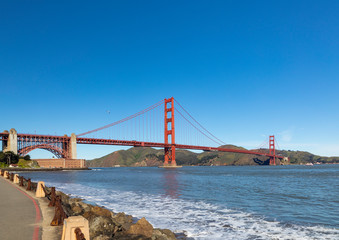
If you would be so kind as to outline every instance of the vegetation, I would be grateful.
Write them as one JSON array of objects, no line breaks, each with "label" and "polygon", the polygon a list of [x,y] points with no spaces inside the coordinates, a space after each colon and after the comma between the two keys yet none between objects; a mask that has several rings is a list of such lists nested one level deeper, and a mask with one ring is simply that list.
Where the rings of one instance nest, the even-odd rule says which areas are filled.
[{"label": "vegetation", "polygon": [[[224,165],[269,165],[269,157],[244,154],[224,152],[207,152],[197,153],[185,150],[176,150],[176,161],[178,165],[210,166],[211,165],[217,166]],[[157,149],[141,147],[134,147],[127,150],[120,150],[99,158],[88,161],[87,162],[88,167],[112,167],[117,165],[124,166],[158,166],[163,164],[164,158],[164,154],[162,149]],[[277,154],[289,158],[289,162],[277,160],[277,164],[290,164],[321,163],[339,163],[339,157],[323,157],[311,154],[311,153],[299,151],[277,151]],[[231,145],[225,145],[220,147],[238,149],[244,149],[244,148]],[[261,149],[259,151],[268,152],[268,149]]]},{"label": "vegetation", "polygon": [[20,160],[19,158],[18,167],[23,168],[35,168],[39,167],[38,163],[36,161],[32,160],[26,160],[23,158],[21,158]]},{"label": "vegetation", "polygon": [[21,160],[21,165],[24,165],[24,162],[28,161],[31,162],[30,159],[30,155],[27,155],[23,157],[18,155],[11,151],[5,151],[7,152],[0,151],[0,167],[2,168],[7,167],[12,164],[17,164],[20,166],[20,164],[19,164]]},{"label": "vegetation", "polygon": [[308,152],[302,151],[293,151],[289,150],[287,151],[283,150],[285,151],[277,151],[277,154],[280,154],[289,158],[290,163],[293,164],[317,163],[317,162],[325,164],[326,163],[339,163],[339,157],[324,157],[316,155],[314,155]]},{"label": "vegetation", "polygon": [[7,164],[7,165],[14,164],[18,163],[19,159],[19,157],[16,153],[15,155],[12,151],[9,151],[5,152],[0,152],[0,162]]}]

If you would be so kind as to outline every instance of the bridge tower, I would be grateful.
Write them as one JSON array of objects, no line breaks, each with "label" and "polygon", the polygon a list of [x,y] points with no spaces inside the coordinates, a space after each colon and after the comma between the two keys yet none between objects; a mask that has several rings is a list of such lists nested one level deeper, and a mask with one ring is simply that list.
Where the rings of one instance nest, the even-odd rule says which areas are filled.
[{"label": "bridge tower", "polygon": [[69,147],[69,152],[70,150],[69,155],[70,159],[77,159],[77,144],[76,135],[73,133],[72,133],[70,138]]},{"label": "bridge tower", "polygon": [[275,139],[274,135],[270,136],[269,137],[269,153],[271,156],[270,155],[270,160],[269,164],[272,165],[276,165],[276,161],[274,160],[276,160],[275,147]]},{"label": "bridge tower", "polygon": [[164,110],[164,122],[165,129],[164,136],[164,141],[165,145],[164,152],[165,153],[164,158],[164,166],[176,166],[175,155],[175,132],[174,111],[174,98],[172,97],[164,100],[165,109]]},{"label": "bridge tower", "polygon": [[3,141],[2,146],[4,152],[11,151],[15,154],[19,154],[18,153],[17,131],[13,128],[9,130],[8,139],[7,141]]}]

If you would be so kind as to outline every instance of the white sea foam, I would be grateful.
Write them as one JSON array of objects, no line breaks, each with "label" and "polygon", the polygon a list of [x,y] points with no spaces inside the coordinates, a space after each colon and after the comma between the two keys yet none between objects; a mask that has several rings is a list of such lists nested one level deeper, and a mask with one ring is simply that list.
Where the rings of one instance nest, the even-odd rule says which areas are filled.
[{"label": "white sea foam", "polygon": [[[287,224],[276,221],[268,221],[259,216],[244,212],[224,208],[201,201],[190,201],[157,195],[129,192],[124,192],[90,187],[79,184],[68,184],[66,185],[54,183],[53,184],[57,189],[97,204],[108,208],[115,212],[124,212],[132,215],[138,218],[145,217],[152,223],[154,227],[163,228],[168,228],[178,233],[184,231],[190,237],[197,239],[275,239],[283,240],[292,239],[339,239],[339,229],[332,228],[328,228],[321,226],[304,226],[293,224]],[[52,183],[45,183],[48,185],[52,185]]]}]

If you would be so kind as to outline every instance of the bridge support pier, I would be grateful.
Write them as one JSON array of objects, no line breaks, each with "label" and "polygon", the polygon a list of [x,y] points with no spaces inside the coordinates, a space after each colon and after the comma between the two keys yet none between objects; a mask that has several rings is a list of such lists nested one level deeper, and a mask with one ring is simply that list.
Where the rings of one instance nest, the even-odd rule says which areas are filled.
[{"label": "bridge support pier", "polygon": [[12,151],[14,154],[18,154],[18,147],[17,136],[17,132],[13,127],[9,132],[8,139],[7,141],[3,141],[2,146],[3,153],[4,152]]},{"label": "bridge support pier", "polygon": [[76,136],[73,132],[71,135],[69,146],[69,149],[70,153],[69,151],[70,156],[68,156],[72,159],[77,159],[77,143]]}]

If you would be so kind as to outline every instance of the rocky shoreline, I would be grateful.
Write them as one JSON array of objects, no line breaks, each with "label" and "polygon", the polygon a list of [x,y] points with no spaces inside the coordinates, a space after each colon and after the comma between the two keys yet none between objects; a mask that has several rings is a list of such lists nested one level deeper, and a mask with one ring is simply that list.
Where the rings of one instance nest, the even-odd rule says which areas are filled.
[{"label": "rocky shoreline", "polygon": [[[72,197],[60,191],[55,191],[56,196],[60,196],[62,208],[64,210],[66,217],[77,216],[82,216],[88,220],[89,224],[89,232],[91,240],[107,240],[111,239],[132,240],[164,240],[187,239],[183,233],[177,235],[168,229],[164,229],[154,228],[145,218],[137,219],[134,217],[123,212],[115,213],[104,207],[99,206],[87,203],[84,199]],[[52,186],[49,187],[45,186],[46,200],[51,200],[50,192],[51,193]],[[37,187],[37,183],[31,181],[31,191],[35,192]],[[29,182],[25,180],[23,182],[23,187],[27,187]],[[56,231],[61,238],[60,228]],[[50,230],[50,226],[48,226],[49,230]]]},{"label": "rocky shoreline", "polygon": [[105,208],[83,202],[85,200],[78,198],[73,198],[60,191],[56,191],[56,195],[60,195],[61,197],[63,207],[67,216],[82,216],[89,221],[89,228],[90,238],[93,240],[99,240],[118,239],[125,240],[129,239],[134,240],[173,240],[177,239],[174,233],[168,229],[161,229],[155,228],[144,218],[137,220],[130,215],[126,215],[124,212],[115,213]]}]

